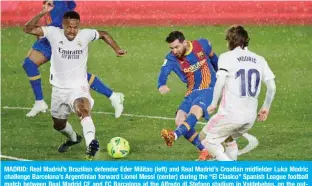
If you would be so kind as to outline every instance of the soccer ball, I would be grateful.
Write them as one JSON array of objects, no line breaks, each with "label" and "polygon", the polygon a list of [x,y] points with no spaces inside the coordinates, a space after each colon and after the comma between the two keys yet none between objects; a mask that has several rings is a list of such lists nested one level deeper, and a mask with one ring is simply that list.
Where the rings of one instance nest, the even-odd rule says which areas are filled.
[{"label": "soccer ball", "polygon": [[111,139],[107,145],[107,150],[109,155],[112,157],[117,159],[125,157],[130,151],[130,149],[129,142],[125,139],[121,137],[115,137]]}]

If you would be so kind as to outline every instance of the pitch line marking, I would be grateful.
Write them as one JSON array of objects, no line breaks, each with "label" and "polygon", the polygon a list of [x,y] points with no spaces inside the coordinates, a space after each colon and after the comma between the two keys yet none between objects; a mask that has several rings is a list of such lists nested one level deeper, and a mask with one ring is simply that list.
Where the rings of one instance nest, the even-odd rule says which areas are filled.
[{"label": "pitch line marking", "polygon": [[[132,114],[124,113],[123,115],[122,113],[122,116],[129,117],[146,118],[153,119],[172,120],[175,120],[175,118],[166,117],[160,116],[141,115]],[[3,109],[10,110],[29,110],[32,108],[22,107],[13,107],[6,106],[2,107]],[[93,111],[92,112],[92,113],[97,114],[114,115],[114,113],[112,112]],[[207,123],[205,122],[198,122],[198,124],[206,125],[205,124]]]},{"label": "pitch line marking", "polygon": [[20,161],[34,161],[32,160],[31,160],[20,158],[10,156],[4,155],[0,155],[0,158],[13,160]]}]

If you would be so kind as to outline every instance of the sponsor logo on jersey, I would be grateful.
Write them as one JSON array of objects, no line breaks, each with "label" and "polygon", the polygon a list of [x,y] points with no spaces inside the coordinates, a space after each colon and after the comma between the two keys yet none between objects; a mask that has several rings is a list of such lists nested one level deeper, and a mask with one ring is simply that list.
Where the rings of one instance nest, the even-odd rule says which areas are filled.
[{"label": "sponsor logo on jersey", "polygon": [[79,59],[81,54],[84,52],[81,50],[65,50],[60,47],[59,46],[58,52],[61,54],[61,58],[66,59]]},{"label": "sponsor logo on jersey", "polygon": [[194,72],[199,69],[202,67],[200,66],[202,66],[206,63],[206,59],[205,59],[203,60],[202,60],[198,62],[197,63],[192,65],[187,68],[185,68],[182,70],[186,73],[190,72]]}]

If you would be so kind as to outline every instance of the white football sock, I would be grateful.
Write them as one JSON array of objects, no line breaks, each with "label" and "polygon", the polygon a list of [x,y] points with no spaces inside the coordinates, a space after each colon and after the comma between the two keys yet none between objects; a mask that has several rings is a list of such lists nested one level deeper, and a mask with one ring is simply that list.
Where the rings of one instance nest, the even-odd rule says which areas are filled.
[{"label": "white football sock", "polygon": [[179,139],[178,138],[177,134],[174,132],[175,140]]},{"label": "white football sock", "polygon": [[93,121],[91,117],[85,117],[85,118],[81,120],[81,124],[83,128],[83,132],[86,144],[87,148],[88,147],[92,140],[95,139],[95,127]]},{"label": "white football sock", "polygon": [[221,161],[233,161],[224,151],[224,147],[220,144],[213,141],[215,140],[213,140],[206,139],[202,141],[202,143],[211,155],[215,157],[216,160]]},{"label": "white football sock", "polygon": [[238,152],[238,146],[236,142],[236,140],[234,140],[234,141],[226,143],[225,144],[225,152],[228,156],[231,159],[235,161],[237,160]]},{"label": "white football sock", "polygon": [[59,131],[60,132],[72,141],[75,141],[73,142],[77,141],[77,137],[76,133],[73,129],[70,123],[68,122],[66,122],[66,124],[65,128]]}]

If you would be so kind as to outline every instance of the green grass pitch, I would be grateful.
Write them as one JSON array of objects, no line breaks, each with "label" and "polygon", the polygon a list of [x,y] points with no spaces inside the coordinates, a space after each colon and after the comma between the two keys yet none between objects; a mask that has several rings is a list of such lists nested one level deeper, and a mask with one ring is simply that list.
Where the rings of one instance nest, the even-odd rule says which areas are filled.
[{"label": "green grass pitch", "polygon": [[[157,86],[158,72],[169,49],[164,40],[168,33],[175,29],[182,30],[188,39],[208,38],[212,43],[214,51],[218,54],[226,51],[226,44],[224,38],[226,27],[222,26],[210,27],[125,27],[109,28],[99,27],[98,29],[109,31],[114,38],[128,53],[125,57],[117,58],[112,50],[100,40],[91,44],[89,54],[88,71],[95,74],[114,90],[125,93],[125,109],[124,113],[143,116],[144,117],[124,116],[116,120],[113,115],[108,114],[94,113],[92,116],[96,126],[96,135],[100,142],[101,148],[95,160],[111,160],[106,151],[106,145],[112,137],[119,136],[126,138],[129,142],[131,147],[131,152],[124,160],[195,160],[198,155],[197,149],[182,138],[174,144],[173,148],[167,148],[159,135],[162,128],[174,128],[174,120],[169,120],[148,118],[144,116],[160,116],[173,118],[176,110],[183,98],[186,88],[173,73],[169,78],[168,84],[171,89],[169,94],[162,96],[158,93]],[[312,127],[311,123],[312,119],[311,109],[312,105],[312,26],[246,26],[251,38],[249,49],[265,57],[276,76],[277,91],[268,121],[261,123],[256,123],[250,133],[256,136],[260,142],[258,148],[248,154],[241,156],[238,160],[312,160],[312,150],[311,135]],[[83,160],[85,148],[84,143],[74,147],[68,153],[58,154],[57,148],[66,138],[52,129],[52,121],[50,113],[42,114],[35,118],[26,118],[27,109],[8,109],[4,107],[30,108],[35,100],[28,81],[21,64],[36,38],[23,33],[21,28],[1,28],[1,57],[1,154],[16,157],[34,160]],[[110,112],[114,111],[107,98],[92,91],[95,104],[93,111]],[[51,87],[48,82],[49,64],[45,64],[39,68],[42,76],[45,100],[50,104]],[[81,134],[82,130],[78,119],[73,115],[68,119],[75,129]],[[263,86],[258,105],[262,105],[265,92],[265,86]],[[240,147],[247,143],[243,138],[239,142]],[[204,125],[197,125],[198,132]]]}]

